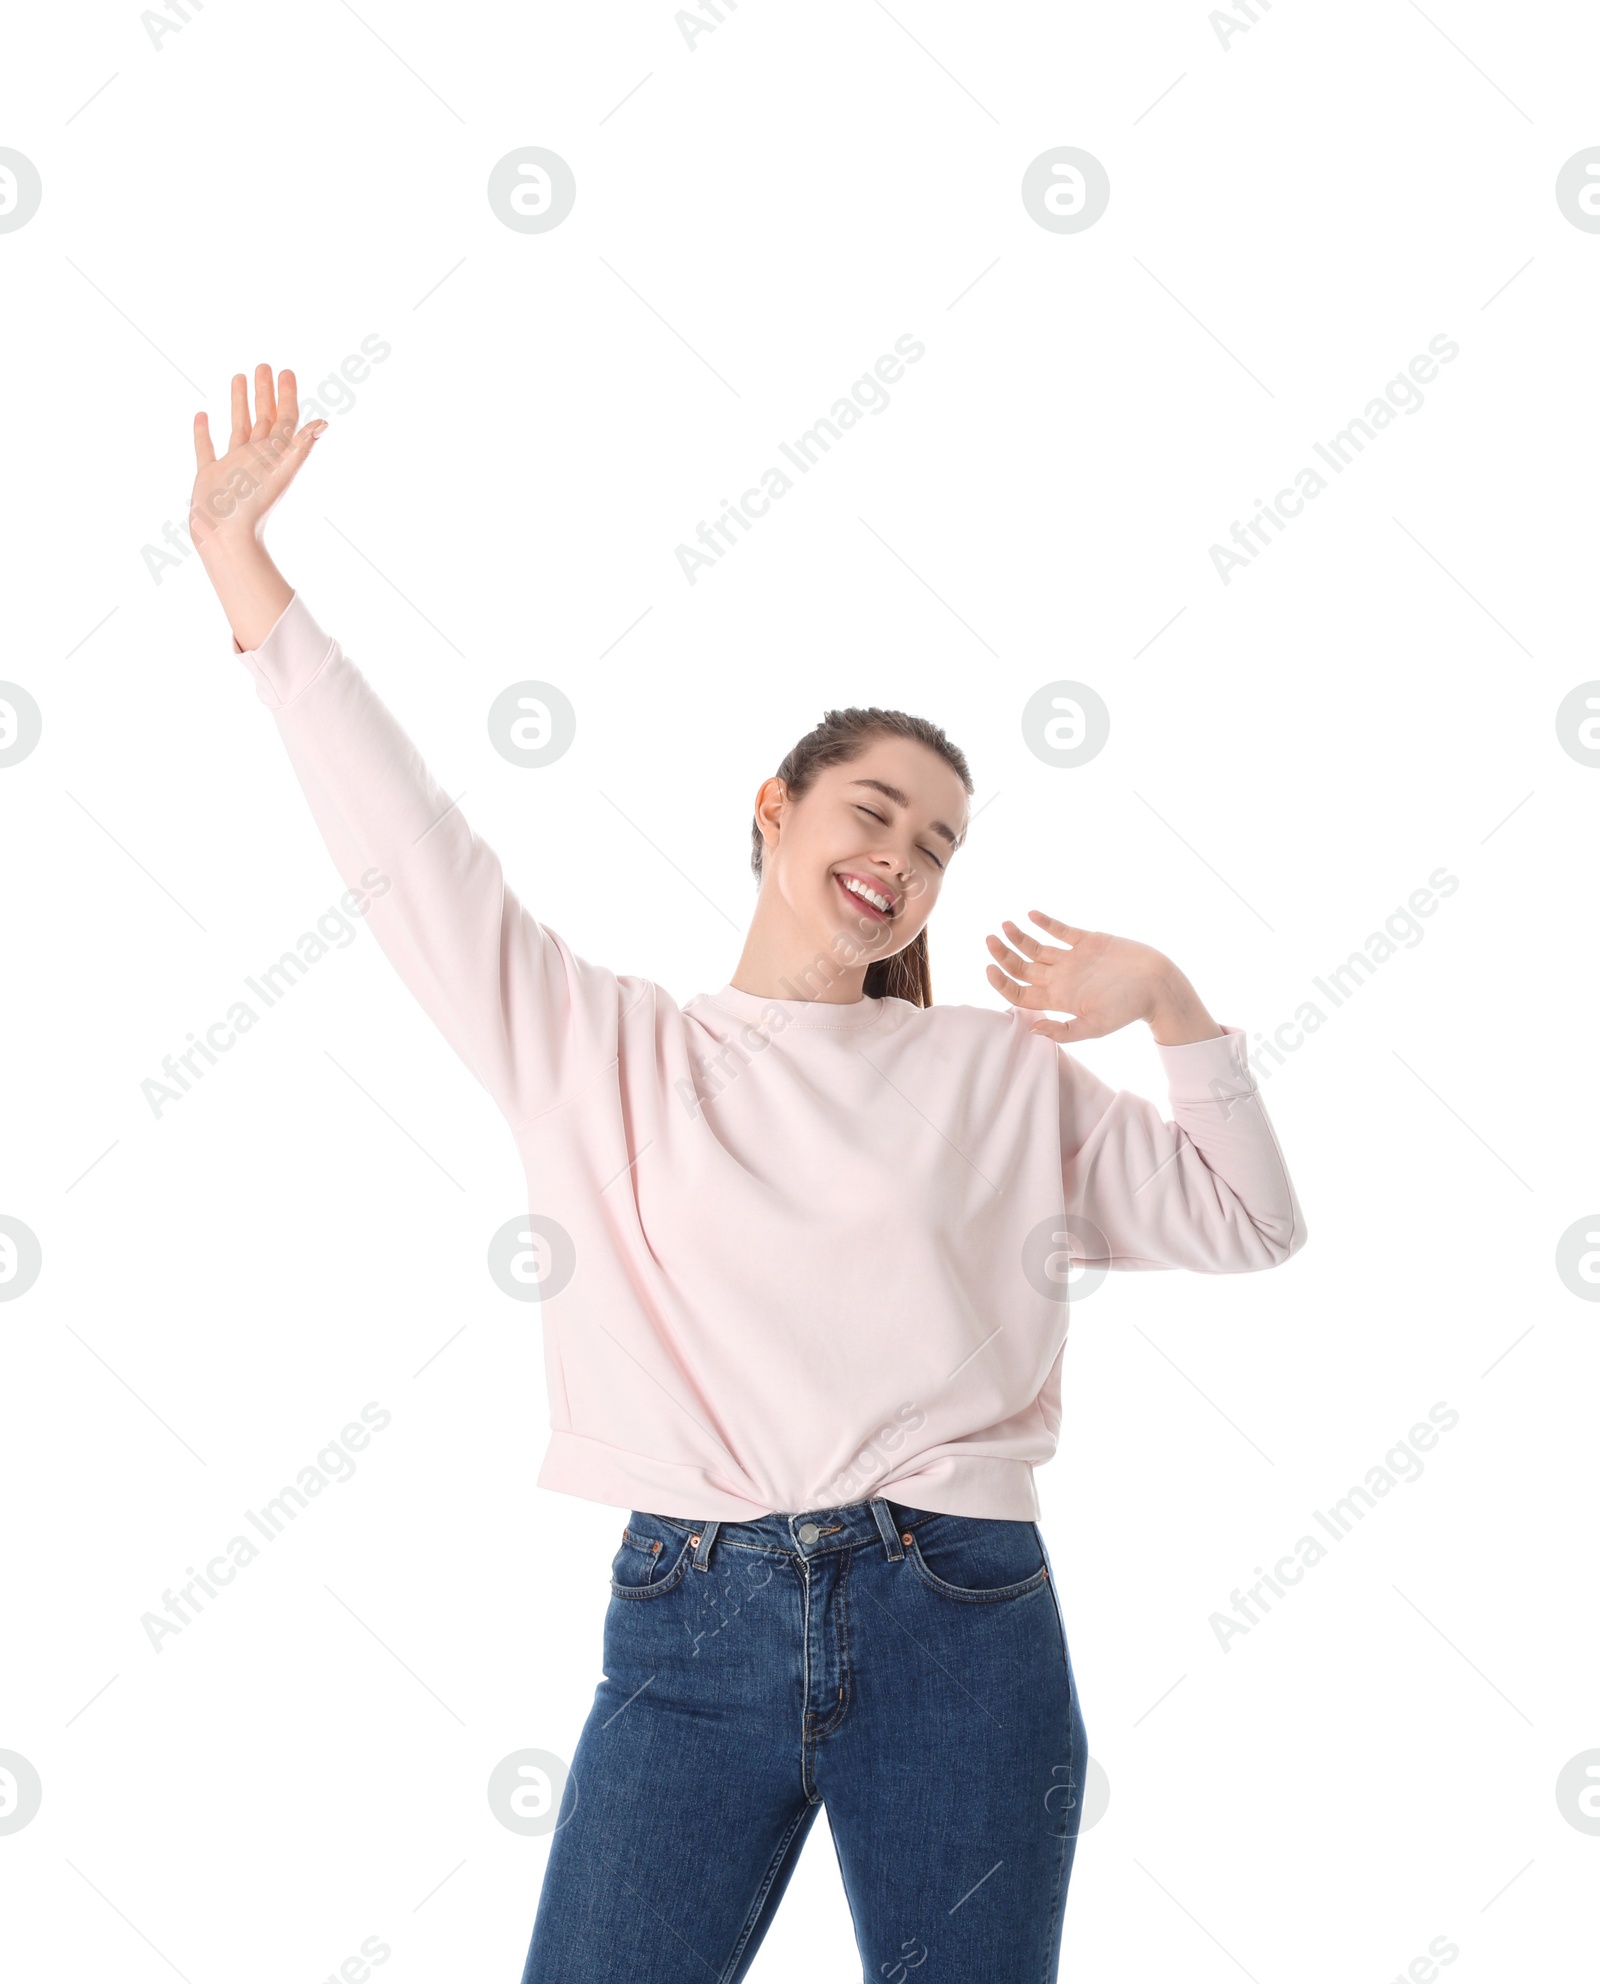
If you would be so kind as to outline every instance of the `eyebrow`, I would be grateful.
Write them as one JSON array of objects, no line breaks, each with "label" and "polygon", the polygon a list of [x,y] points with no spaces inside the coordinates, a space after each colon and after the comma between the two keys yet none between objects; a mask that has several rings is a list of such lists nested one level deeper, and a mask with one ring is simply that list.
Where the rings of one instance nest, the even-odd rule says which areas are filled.
[{"label": "eyebrow", "polygon": [[[905,793],[885,782],[871,777],[848,782],[854,785],[863,785],[877,790],[902,808],[908,808],[910,803]],[[931,822],[932,830],[941,835],[954,847],[959,846],[959,838],[943,821]]]}]

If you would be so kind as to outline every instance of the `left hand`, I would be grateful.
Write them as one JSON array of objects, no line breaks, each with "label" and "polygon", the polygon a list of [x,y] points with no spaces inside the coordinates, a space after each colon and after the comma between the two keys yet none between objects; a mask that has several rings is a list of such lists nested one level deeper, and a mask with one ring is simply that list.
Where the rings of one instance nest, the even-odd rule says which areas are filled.
[{"label": "left hand", "polygon": [[990,983],[1014,1005],[1028,1010],[1066,1012],[1075,1015],[1070,1022],[1035,1021],[1029,1030],[1062,1042],[1101,1037],[1156,1013],[1170,984],[1182,978],[1170,960],[1150,946],[1106,933],[1079,929],[1034,909],[1029,917],[1070,948],[1052,948],[1008,920],[1001,923],[1012,944],[990,934],[985,941],[997,963],[986,968]]}]

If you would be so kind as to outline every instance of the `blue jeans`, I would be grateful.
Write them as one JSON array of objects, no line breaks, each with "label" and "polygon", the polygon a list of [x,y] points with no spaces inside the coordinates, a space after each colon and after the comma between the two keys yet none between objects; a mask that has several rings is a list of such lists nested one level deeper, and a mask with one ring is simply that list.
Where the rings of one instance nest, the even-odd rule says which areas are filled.
[{"label": "blue jeans", "polygon": [[698,1522],[633,1511],[612,1564],[601,1680],[562,1794],[522,1984],[733,1984],[747,1975],[820,1806],[825,1803],[866,1980],[881,1984],[1047,1984],[1057,1976],[1064,1905],[1079,1823],[1088,1746],[1052,1572],[1037,1524],[924,1511],[881,1499],[746,1522]]}]

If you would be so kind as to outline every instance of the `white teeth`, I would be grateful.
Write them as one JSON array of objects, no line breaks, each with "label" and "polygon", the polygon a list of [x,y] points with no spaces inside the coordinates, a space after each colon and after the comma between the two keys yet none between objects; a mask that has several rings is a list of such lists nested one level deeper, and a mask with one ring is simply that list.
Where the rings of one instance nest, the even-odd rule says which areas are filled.
[{"label": "white teeth", "polygon": [[853,878],[842,878],[846,889],[868,901],[885,914],[889,914],[892,906],[888,899],[867,888]]}]

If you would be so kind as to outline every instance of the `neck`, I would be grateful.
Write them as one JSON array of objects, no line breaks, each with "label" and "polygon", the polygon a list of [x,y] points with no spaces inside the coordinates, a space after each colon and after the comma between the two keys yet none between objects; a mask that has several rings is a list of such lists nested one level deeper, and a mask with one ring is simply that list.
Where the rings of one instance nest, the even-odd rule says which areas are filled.
[{"label": "neck", "polygon": [[815,934],[800,926],[781,898],[763,889],[730,983],[737,989],[760,997],[853,1005],[864,997],[864,981],[869,961],[848,932],[840,931],[832,941],[819,944]]}]

